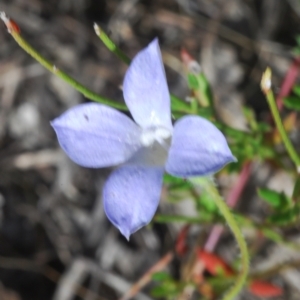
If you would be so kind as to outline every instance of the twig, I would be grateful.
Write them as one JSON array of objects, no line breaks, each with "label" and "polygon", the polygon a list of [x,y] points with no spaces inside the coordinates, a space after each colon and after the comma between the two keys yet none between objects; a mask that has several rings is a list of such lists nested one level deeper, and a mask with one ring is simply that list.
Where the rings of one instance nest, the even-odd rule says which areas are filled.
[{"label": "twig", "polygon": [[164,256],[153,266],[129,289],[119,300],[128,300],[133,297],[145,286],[151,281],[153,274],[162,270],[166,268],[166,266],[173,260],[174,254],[171,252],[169,252]]},{"label": "twig", "polygon": [[282,83],[280,91],[277,97],[276,102],[277,106],[280,111],[283,107],[283,98],[289,95],[290,92],[292,87],[294,84],[298,76],[300,65],[300,57],[296,57],[293,62],[290,66]]}]

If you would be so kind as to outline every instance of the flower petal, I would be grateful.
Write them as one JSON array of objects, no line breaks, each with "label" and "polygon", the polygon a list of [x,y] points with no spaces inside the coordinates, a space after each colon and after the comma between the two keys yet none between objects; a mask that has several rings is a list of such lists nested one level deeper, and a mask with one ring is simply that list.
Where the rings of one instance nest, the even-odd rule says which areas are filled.
[{"label": "flower petal", "polygon": [[172,129],[170,105],[170,97],[158,42],[158,39],[155,39],[144,49],[136,55],[126,73],[124,80],[123,87],[124,99],[135,121],[143,128],[157,127],[160,126],[170,130]]},{"label": "flower petal", "polygon": [[132,156],[140,147],[140,130],[136,124],[129,118],[118,111],[107,106],[94,103],[87,103],[73,107],[59,117],[52,121],[51,124],[56,132],[58,139],[60,145],[67,154],[73,161],[81,166],[95,168],[111,166],[119,164],[124,162]]},{"label": "flower petal", "polygon": [[173,136],[166,167],[167,172],[175,176],[181,177],[210,175],[218,171],[227,164],[236,160],[229,148],[226,140],[224,136],[212,123],[205,119],[197,116],[185,116],[175,123]]},{"label": "flower petal", "polygon": [[158,206],[161,192],[164,169],[162,168],[153,168],[138,166],[122,166],[114,171],[110,176],[104,186],[103,193],[104,208],[108,218],[120,231],[129,241],[130,235],[149,223],[153,217]]}]

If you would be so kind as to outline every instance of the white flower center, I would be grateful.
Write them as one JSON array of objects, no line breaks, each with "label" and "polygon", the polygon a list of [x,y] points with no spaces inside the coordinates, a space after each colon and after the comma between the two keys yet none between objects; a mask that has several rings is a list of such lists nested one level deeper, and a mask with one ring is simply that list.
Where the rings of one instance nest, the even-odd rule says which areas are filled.
[{"label": "white flower center", "polygon": [[156,127],[158,128],[153,128],[144,130],[141,135],[140,139],[141,143],[144,147],[148,147],[152,145],[156,140],[159,144],[164,145],[164,140],[166,140],[171,137],[172,134],[171,134],[170,130],[167,129],[162,127]]},{"label": "white flower center", "polygon": [[170,130],[163,127],[153,127],[142,130],[140,138],[140,142],[142,146],[129,160],[127,163],[132,164],[148,166],[155,166],[164,167],[167,159],[170,146],[171,142],[172,133],[172,129]]}]

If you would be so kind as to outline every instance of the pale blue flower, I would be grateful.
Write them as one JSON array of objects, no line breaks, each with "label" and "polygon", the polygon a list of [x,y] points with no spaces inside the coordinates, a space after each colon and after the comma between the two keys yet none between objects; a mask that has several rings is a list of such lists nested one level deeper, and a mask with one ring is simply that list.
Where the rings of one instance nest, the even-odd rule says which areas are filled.
[{"label": "pale blue flower", "polygon": [[164,171],[177,177],[203,176],[212,174],[219,170],[226,164],[235,160],[222,133],[210,122],[203,118],[191,115],[183,117],[173,125],[171,121],[170,98],[160,51],[157,38],[144,49],[136,55],[126,73],[123,86],[124,99],[135,122],[124,114],[114,109],[104,105],[93,103],[82,104],[70,109],[51,123],[57,135],[60,145],[71,159],[76,163],[84,167],[97,168],[117,166],[108,179],[103,190],[104,209],[109,219],[127,239],[136,231],[150,222],[154,215],[159,203]]}]

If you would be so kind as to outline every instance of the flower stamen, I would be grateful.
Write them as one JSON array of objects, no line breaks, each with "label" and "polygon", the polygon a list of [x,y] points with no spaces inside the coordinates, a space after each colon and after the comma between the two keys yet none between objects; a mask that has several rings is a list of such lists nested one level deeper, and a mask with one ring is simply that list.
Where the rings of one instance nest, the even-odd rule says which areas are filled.
[{"label": "flower stamen", "polygon": [[143,130],[143,131],[140,138],[141,144],[145,147],[151,147],[156,140],[160,145],[162,145],[167,151],[169,147],[168,145],[169,144],[164,141],[170,138],[172,134],[171,134],[170,130],[167,129],[162,127],[157,127],[159,128],[153,128],[145,130]]}]

